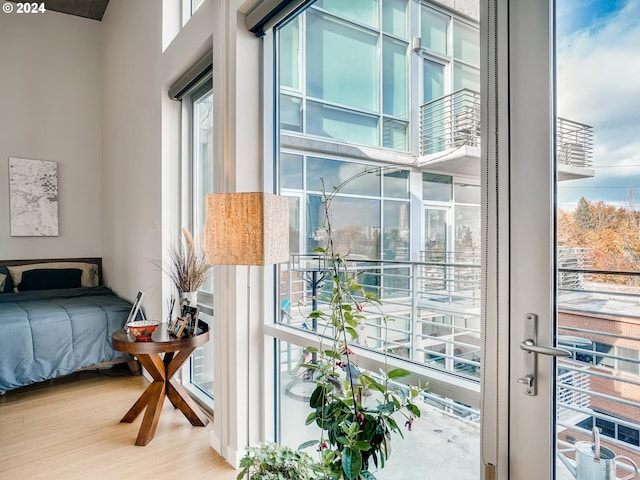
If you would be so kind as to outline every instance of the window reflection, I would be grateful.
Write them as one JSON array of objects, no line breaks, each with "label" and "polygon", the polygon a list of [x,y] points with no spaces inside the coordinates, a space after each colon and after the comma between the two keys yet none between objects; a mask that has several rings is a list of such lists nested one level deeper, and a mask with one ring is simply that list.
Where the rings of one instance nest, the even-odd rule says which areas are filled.
[{"label": "window reflection", "polygon": [[[374,200],[336,196],[333,200],[330,214],[332,221],[331,226],[334,245],[337,251],[342,254],[374,259],[380,258],[380,201]],[[321,195],[309,195],[307,201],[308,228],[307,233],[308,251],[312,251],[316,246],[325,247],[327,243],[327,235],[324,225],[324,209]]]},{"label": "window reflection", "polygon": [[296,17],[280,30],[279,43],[280,51],[279,49],[280,82],[281,86],[291,88],[296,90],[300,89],[300,76],[299,69],[300,57],[299,40],[300,18]]},{"label": "window reflection", "polygon": [[317,0],[315,6],[325,9],[343,17],[374,27],[378,27],[378,0],[352,0],[348,1],[340,0]]},{"label": "window reflection", "polygon": [[280,182],[282,188],[286,188],[299,189],[303,188],[303,159],[302,155],[287,153],[280,153]]},{"label": "window reflection", "polygon": [[310,10],[307,14],[306,58],[314,60],[307,63],[307,95],[347,106],[373,111],[378,110],[378,95],[379,89],[377,41],[377,35],[363,29],[359,29],[326,15]]},{"label": "window reflection", "polygon": [[410,218],[409,202],[384,201],[384,223],[383,246],[383,258],[386,260],[400,260],[405,261],[409,260],[410,254],[409,248],[410,232],[409,222]]},{"label": "window reflection", "polygon": [[283,129],[292,131],[301,132],[303,128],[302,121],[302,99],[284,94],[280,96],[280,127]]},{"label": "window reflection", "polygon": [[407,0],[384,0],[382,4],[383,11],[382,18],[383,31],[386,33],[392,34],[399,37],[407,38]]},{"label": "window reflection", "polygon": [[[325,190],[330,193],[334,187],[344,184],[340,189],[340,194],[360,194],[370,196],[380,196],[380,176],[376,172],[375,167],[352,162],[345,162],[316,157],[307,157],[307,188],[312,191],[322,191],[323,185],[323,181]],[[370,171],[373,173],[364,173]]]},{"label": "window reflection", "polygon": [[449,18],[423,5],[421,20],[421,34],[423,47],[444,55],[448,54],[447,41]]},{"label": "window reflection", "polygon": [[445,202],[450,202],[452,193],[452,176],[427,173],[422,173],[423,196],[423,200],[427,200]]},{"label": "window reflection", "polygon": [[320,136],[327,137],[356,144],[374,145],[378,145],[378,117],[359,113],[336,107],[325,105],[317,102],[307,101],[306,125],[307,133]]}]

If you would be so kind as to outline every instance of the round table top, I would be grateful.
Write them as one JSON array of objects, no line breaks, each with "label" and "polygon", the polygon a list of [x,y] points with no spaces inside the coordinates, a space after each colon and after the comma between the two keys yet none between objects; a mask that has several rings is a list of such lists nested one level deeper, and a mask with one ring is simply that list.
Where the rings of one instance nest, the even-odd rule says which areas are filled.
[{"label": "round table top", "polygon": [[124,329],[114,332],[111,339],[113,348],[118,351],[133,354],[147,354],[173,352],[196,347],[203,345],[209,340],[209,332],[208,330],[195,336],[189,337],[177,338],[169,335],[167,328],[166,323],[161,323],[152,334],[151,341],[141,342],[136,342],[134,336],[125,332]]}]

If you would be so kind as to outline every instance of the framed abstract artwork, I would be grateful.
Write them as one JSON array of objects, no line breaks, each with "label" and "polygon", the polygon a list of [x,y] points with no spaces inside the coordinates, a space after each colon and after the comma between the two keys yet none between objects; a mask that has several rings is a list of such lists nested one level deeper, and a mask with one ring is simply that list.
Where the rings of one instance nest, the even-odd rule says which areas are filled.
[{"label": "framed abstract artwork", "polygon": [[11,224],[11,236],[58,236],[58,196],[57,173],[57,162],[9,157],[10,220]]}]

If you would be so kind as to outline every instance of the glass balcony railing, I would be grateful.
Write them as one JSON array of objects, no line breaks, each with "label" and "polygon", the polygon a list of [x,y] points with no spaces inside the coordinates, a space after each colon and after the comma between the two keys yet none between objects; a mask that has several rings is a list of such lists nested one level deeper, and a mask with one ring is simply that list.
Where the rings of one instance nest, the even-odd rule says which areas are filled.
[{"label": "glass balcony railing", "polygon": [[[420,155],[425,156],[466,146],[473,147],[480,147],[480,94],[469,89],[462,89],[424,104],[420,107]],[[591,168],[593,164],[593,127],[559,117],[556,126],[556,140],[558,164],[564,166],[583,168]]]}]

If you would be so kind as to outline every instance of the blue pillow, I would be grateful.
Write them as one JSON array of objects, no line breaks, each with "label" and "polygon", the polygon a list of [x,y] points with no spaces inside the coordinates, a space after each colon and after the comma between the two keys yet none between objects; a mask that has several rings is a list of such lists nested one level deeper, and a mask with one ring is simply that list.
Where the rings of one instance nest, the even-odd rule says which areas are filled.
[{"label": "blue pillow", "polygon": [[34,269],[23,272],[21,281],[18,287],[18,291],[44,290],[53,289],[76,288],[81,286],[81,280],[82,270],[70,268],[72,269]]},{"label": "blue pillow", "polygon": [[0,274],[2,274],[6,276],[4,284],[4,289],[0,289],[0,293],[9,293],[14,291],[14,284],[11,276],[7,267],[5,266],[0,266]]}]

